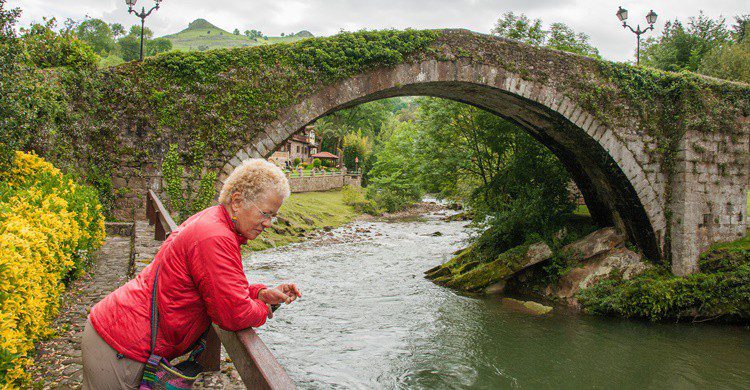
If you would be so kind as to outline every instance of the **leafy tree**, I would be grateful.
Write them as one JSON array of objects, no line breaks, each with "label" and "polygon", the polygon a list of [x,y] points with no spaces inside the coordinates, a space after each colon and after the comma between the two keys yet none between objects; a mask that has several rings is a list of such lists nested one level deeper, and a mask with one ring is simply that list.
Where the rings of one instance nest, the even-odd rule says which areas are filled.
[{"label": "leafy tree", "polygon": [[372,140],[376,137],[380,128],[387,118],[405,106],[399,98],[395,99],[383,99],[366,103],[347,109],[338,111],[316,121],[316,134],[321,137],[322,145],[322,149],[330,151],[336,154],[341,149],[343,139],[346,134],[361,132]]},{"label": "leafy tree", "polygon": [[750,15],[744,15],[735,17],[736,24],[732,28],[730,34],[732,39],[727,44],[713,48],[702,58],[698,71],[704,74],[725,79],[750,83],[750,38],[746,33],[747,26],[750,21]]},{"label": "leafy tree", "polygon": [[646,40],[641,51],[641,62],[646,65],[660,69],[671,71],[689,70],[694,72],[699,70],[703,57],[713,49],[729,43],[729,32],[726,28],[724,18],[711,19],[701,12],[697,17],[690,17],[686,27],[677,19],[666,23],[662,35],[657,38],[652,37]]},{"label": "leafy tree", "polygon": [[89,45],[96,54],[101,55],[109,53],[115,48],[115,43],[113,33],[110,25],[100,19],[87,19],[77,25],[76,30],[75,30],[77,37]]},{"label": "leafy tree", "polygon": [[420,179],[425,190],[438,194],[442,197],[468,201],[476,188],[491,182],[501,165],[499,161],[503,156],[496,153],[490,146],[490,139],[496,139],[496,143],[500,143],[500,138],[508,135],[516,130],[514,126],[497,116],[458,102],[434,98],[421,98],[417,115],[420,132],[417,143],[417,147],[421,168]]},{"label": "leafy tree", "polygon": [[592,57],[600,58],[598,50],[589,43],[589,35],[582,33],[577,33],[570,27],[562,23],[553,23],[548,30],[544,30],[540,19],[531,20],[524,14],[517,16],[512,12],[507,12],[498,20],[496,25],[492,32],[494,35],[512,39],[525,43],[537,46],[542,46]]},{"label": "leafy tree", "polygon": [[[364,165],[366,160],[370,157],[372,150],[369,137],[365,135],[361,132],[346,134],[343,139],[343,155],[344,153],[343,161],[348,170],[353,170]],[[356,158],[358,162],[354,162]]]},{"label": "leafy tree", "polygon": [[234,35],[240,35],[240,30],[237,28],[235,28],[233,32]]},{"label": "leafy tree", "polygon": [[145,44],[145,55],[152,56],[163,52],[167,52],[171,50],[173,46],[171,41],[166,38],[155,38],[157,39],[148,40]]},{"label": "leafy tree", "polygon": [[112,30],[113,37],[115,40],[119,38],[120,37],[125,35],[125,30],[122,24],[118,23],[114,23],[110,25],[111,32]]},{"label": "leafy tree", "polygon": [[421,199],[424,193],[418,179],[419,175],[418,158],[415,152],[416,148],[415,138],[417,137],[417,128],[410,122],[401,122],[387,133],[387,139],[382,139],[382,147],[378,155],[378,159],[370,170],[371,176],[370,182],[367,188],[367,196],[372,199],[381,207],[389,212],[397,211]]},{"label": "leafy tree", "polygon": [[66,30],[60,33],[56,32],[56,19],[51,19],[43,19],[43,23],[34,23],[30,27],[21,29],[21,39],[24,44],[28,63],[34,67],[43,68],[70,66],[75,68],[94,67],[98,60],[91,48]]},{"label": "leafy tree", "polygon": [[553,23],[550,27],[545,46],[555,49],[591,57],[600,58],[599,50],[589,43],[589,35],[582,33],[577,33],[570,27],[562,23]]},{"label": "leafy tree", "polygon": [[260,31],[253,29],[251,30],[245,30],[244,34],[249,38],[253,39],[262,38],[263,36],[264,35]]},{"label": "leafy tree", "polygon": [[20,69],[19,62],[22,54],[20,41],[13,27],[21,14],[21,8],[5,9],[5,0],[0,0],[0,54],[0,79],[0,115],[0,171],[6,171],[13,158],[15,149],[19,149],[19,139],[23,133],[19,131],[18,127],[12,124],[11,113],[18,111],[19,102],[15,97],[18,92],[18,82]]},{"label": "leafy tree", "polygon": [[743,42],[724,46],[711,51],[702,59],[699,72],[708,75],[725,79],[750,83],[750,39],[745,38]]},{"label": "leafy tree", "polygon": [[507,12],[499,19],[491,33],[495,35],[520,41],[528,44],[540,46],[544,44],[546,37],[546,33],[543,29],[541,20],[537,19],[531,20],[524,14],[517,16],[512,12]]},{"label": "leafy tree", "polygon": [[735,43],[740,43],[744,41],[748,36],[748,28],[750,28],[750,14],[745,15],[735,16],[735,24],[730,32],[730,34]]},{"label": "leafy tree", "polygon": [[[136,37],[140,40],[141,30],[141,26],[136,25],[132,25],[128,32],[128,35]],[[144,40],[153,38],[153,33],[151,29],[147,27],[144,27],[143,32],[144,36]]]},{"label": "leafy tree", "polygon": [[[141,30],[140,26],[132,25],[127,35],[119,39],[117,43],[120,55],[124,61],[132,61],[140,58],[140,36]],[[166,52],[172,50],[172,42],[165,38],[160,38],[152,39],[153,33],[149,28],[144,28],[144,56],[151,56],[162,52]]]},{"label": "leafy tree", "polygon": [[140,39],[133,35],[128,35],[121,38],[117,41],[119,52],[124,61],[131,61],[139,59],[140,55]]}]

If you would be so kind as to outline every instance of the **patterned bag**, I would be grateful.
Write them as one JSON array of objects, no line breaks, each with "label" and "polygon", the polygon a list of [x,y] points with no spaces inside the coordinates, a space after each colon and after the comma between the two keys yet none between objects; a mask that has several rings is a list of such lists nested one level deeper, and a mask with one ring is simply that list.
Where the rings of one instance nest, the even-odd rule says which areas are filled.
[{"label": "patterned bag", "polygon": [[173,366],[170,363],[168,359],[154,354],[154,350],[156,346],[156,339],[158,328],[158,322],[159,316],[157,306],[157,286],[159,270],[160,265],[157,267],[152,294],[151,329],[151,336],[150,355],[145,367],[140,387],[140,390],[157,389],[167,389],[171,390],[190,389],[200,373],[203,372],[203,368],[196,360],[205,348],[207,335],[210,328],[205,331],[195,346],[186,360]]}]

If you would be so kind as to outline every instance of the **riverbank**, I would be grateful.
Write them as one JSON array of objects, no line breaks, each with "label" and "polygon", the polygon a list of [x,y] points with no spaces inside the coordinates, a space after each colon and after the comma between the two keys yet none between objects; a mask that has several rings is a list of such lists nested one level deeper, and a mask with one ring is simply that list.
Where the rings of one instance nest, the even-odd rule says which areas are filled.
[{"label": "riverbank", "polygon": [[277,223],[265,231],[256,239],[248,242],[244,248],[245,250],[258,251],[302,241],[322,232],[329,231],[352,221],[359,215],[353,207],[345,204],[342,190],[333,191],[294,193],[285,201],[279,211]]}]

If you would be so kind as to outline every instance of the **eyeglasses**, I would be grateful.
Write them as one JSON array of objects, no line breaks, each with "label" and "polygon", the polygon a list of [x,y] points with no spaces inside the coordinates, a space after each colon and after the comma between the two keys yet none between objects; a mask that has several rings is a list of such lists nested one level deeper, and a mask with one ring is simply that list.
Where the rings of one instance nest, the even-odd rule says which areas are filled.
[{"label": "eyeglasses", "polygon": [[256,202],[250,201],[255,207],[262,215],[265,221],[270,219],[271,223],[274,224],[277,222],[277,217],[274,215],[270,213],[265,212],[259,208],[255,203]]}]

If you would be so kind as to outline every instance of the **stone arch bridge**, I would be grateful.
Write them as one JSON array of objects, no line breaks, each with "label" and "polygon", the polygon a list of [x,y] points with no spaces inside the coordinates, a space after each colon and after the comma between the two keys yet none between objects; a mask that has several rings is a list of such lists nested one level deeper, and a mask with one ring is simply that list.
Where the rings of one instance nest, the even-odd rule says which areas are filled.
[{"label": "stone arch bridge", "polygon": [[[145,209],[139,196],[149,188],[160,189],[159,168],[168,142],[188,146],[197,133],[209,140],[209,168],[219,173],[217,187],[244,158],[266,157],[305,125],[338,110],[381,98],[417,95],[441,97],[467,103],[496,114],[520,126],[559,157],[579,187],[597,224],[620,227],[650,258],[671,261],[673,273],[681,275],[696,272],[698,254],[713,242],[734,240],[745,235],[747,225],[746,202],[750,140],[750,87],[691,75],[669,74],[614,64],[461,30],[423,31],[355,33],[279,47],[239,49],[216,52],[171,54],[105,71],[105,76],[126,90],[113,98],[123,103],[136,95],[147,96],[119,111],[114,120],[122,144],[150,150],[148,156],[124,158],[121,169],[114,173],[116,186],[128,186],[132,192],[118,197],[119,215],[128,215],[131,209]],[[351,66],[329,62],[327,55],[360,62]],[[224,129],[223,139],[211,139],[214,129]],[[190,132],[203,127],[204,133]],[[135,110],[139,104],[147,110]]]}]

